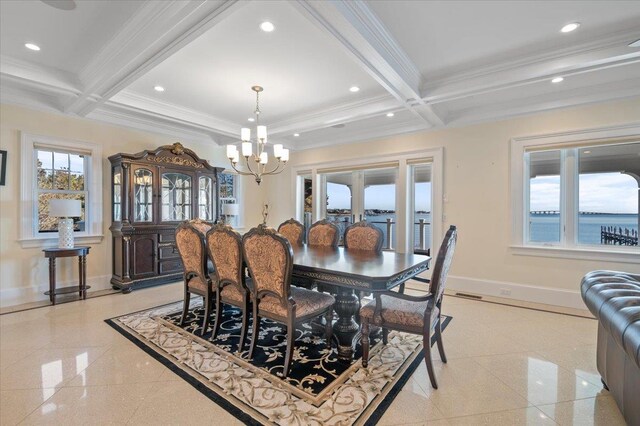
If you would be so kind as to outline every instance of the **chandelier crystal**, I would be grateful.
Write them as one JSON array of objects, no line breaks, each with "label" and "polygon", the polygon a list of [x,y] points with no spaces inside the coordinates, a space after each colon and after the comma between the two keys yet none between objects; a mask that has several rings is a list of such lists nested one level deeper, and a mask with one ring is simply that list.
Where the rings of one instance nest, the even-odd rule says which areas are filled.
[{"label": "chandelier crystal", "polygon": [[254,86],[251,88],[256,94],[256,100],[255,119],[256,129],[255,152],[251,140],[251,128],[241,128],[240,136],[241,142],[241,153],[245,160],[245,164],[248,171],[239,170],[236,166],[240,159],[240,153],[235,145],[227,145],[227,156],[230,161],[232,167],[239,175],[253,175],[258,185],[262,182],[262,176],[280,174],[284,169],[286,164],[289,159],[289,150],[283,148],[283,144],[273,144],[273,155],[277,163],[271,169],[267,169],[269,162],[269,157],[266,150],[267,140],[267,128],[259,122],[261,112],[259,106],[259,96],[263,89],[261,86]]}]

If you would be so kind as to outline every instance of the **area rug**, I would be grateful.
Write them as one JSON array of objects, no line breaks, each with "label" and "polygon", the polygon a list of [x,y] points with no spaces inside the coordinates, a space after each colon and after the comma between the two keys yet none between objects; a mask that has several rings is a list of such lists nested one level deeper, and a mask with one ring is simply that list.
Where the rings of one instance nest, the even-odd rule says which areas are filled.
[{"label": "area rug", "polygon": [[[251,332],[242,351],[238,352],[241,318],[240,310],[223,304],[222,322],[217,338],[211,342],[211,329],[201,338],[200,329],[204,309],[200,300],[191,302],[188,318],[184,326],[180,326],[182,307],[181,301],[109,319],[106,322],[238,419],[249,425],[356,425],[375,424],[423,359],[422,337],[398,332],[390,332],[388,345],[384,345],[376,339],[372,342],[371,359],[367,368],[363,368],[361,362],[361,348],[357,345],[354,360],[350,363],[338,361],[335,346],[329,348],[324,338],[313,324],[304,324],[297,329],[292,367],[288,379],[282,377],[286,341],[285,326],[263,318],[253,361],[246,360]],[[451,317],[444,317],[443,328],[450,322]]]}]

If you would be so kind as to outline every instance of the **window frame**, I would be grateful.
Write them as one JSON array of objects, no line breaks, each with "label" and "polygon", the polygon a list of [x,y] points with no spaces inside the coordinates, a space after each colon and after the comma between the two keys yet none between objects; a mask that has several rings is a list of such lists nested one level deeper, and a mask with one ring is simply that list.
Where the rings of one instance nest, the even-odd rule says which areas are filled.
[{"label": "window frame", "polygon": [[85,173],[85,231],[74,232],[74,237],[78,243],[90,244],[100,243],[102,239],[103,220],[102,215],[104,203],[102,196],[102,149],[100,145],[82,141],[76,141],[59,138],[21,132],[21,136],[20,205],[20,231],[18,240],[23,248],[47,247],[56,244],[58,240],[58,232],[39,233],[38,229],[37,204],[38,189],[35,175],[37,171],[36,162],[36,152],[37,148],[70,152],[84,155],[86,167]]},{"label": "window frame", "polygon": [[[640,139],[640,122],[623,125],[558,133],[511,138],[510,146],[511,243],[510,247],[513,254],[520,255],[567,258],[589,260],[603,260],[627,263],[634,263],[640,261],[640,252],[639,248],[618,246],[606,247],[598,245],[576,244],[577,216],[573,214],[578,208],[578,172],[576,154],[578,147],[624,143]],[[561,149],[560,192],[560,222],[561,234],[559,243],[532,243],[528,241],[528,227],[529,185],[528,181],[530,166],[524,154],[535,149],[546,150]]]}]

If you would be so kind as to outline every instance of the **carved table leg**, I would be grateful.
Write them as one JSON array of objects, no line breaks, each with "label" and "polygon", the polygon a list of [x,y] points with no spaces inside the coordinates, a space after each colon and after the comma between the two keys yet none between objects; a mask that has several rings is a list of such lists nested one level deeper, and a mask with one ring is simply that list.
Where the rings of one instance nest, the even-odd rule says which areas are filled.
[{"label": "carved table leg", "polygon": [[86,283],[86,255],[84,255],[80,257],[81,274],[81,295],[82,299],[86,299],[87,292]]},{"label": "carved table leg", "polygon": [[338,317],[337,321],[333,324],[333,332],[338,341],[338,359],[345,361],[351,361],[354,353],[353,343],[354,337],[359,331],[359,326],[354,319],[354,315],[358,312],[358,299],[352,289],[342,288],[338,288],[337,291],[334,309]]},{"label": "carved table leg", "polygon": [[49,294],[51,303],[54,305],[56,304],[55,296],[56,276],[56,266],[55,262],[56,262],[55,258],[51,257],[49,259]]}]

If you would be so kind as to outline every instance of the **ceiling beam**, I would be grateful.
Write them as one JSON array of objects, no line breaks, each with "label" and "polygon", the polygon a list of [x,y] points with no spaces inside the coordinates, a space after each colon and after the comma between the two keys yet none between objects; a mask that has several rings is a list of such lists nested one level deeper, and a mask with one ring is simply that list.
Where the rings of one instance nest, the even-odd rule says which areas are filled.
[{"label": "ceiling beam", "polygon": [[65,112],[84,116],[119,92],[141,76],[225,18],[245,3],[237,0],[194,1],[167,0],[163,1],[146,1],[118,32],[113,39],[85,66],[78,76],[83,89],[77,99],[65,106]]},{"label": "ceiling beam", "polygon": [[347,1],[318,1],[298,0],[294,4],[299,11],[324,31],[333,37],[352,58],[396,99],[403,107],[408,109],[416,116],[433,127],[442,126],[443,122],[434,110],[422,98],[421,93],[422,77],[417,68],[384,25],[367,4],[361,0]]}]

